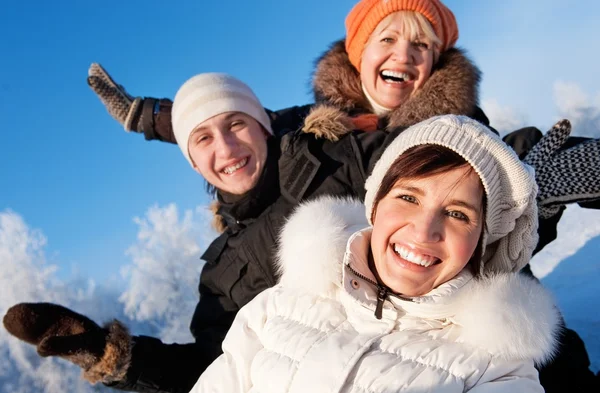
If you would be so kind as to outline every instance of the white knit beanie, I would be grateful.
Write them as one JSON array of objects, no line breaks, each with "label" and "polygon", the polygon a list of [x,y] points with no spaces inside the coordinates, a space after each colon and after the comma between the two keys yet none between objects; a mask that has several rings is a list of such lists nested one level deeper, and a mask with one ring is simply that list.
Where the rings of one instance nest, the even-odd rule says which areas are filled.
[{"label": "white knit beanie", "polygon": [[193,130],[202,122],[220,114],[228,112],[239,112],[247,114],[259,122],[269,134],[273,134],[269,118],[261,103],[250,88],[243,82],[229,75],[221,73],[203,73],[195,76],[186,81],[177,92],[172,106],[172,122],[174,135],[181,150],[186,159],[193,165],[188,150],[188,141]]},{"label": "white knit beanie", "polygon": [[390,143],[376,164],[365,185],[366,191],[365,203],[367,219],[371,222],[374,199],[385,175],[398,157],[408,149],[417,145],[430,144],[445,146],[463,157],[474,169],[481,179],[487,197],[486,216],[483,244],[482,272],[499,272],[518,271],[528,263],[538,240],[537,228],[538,224],[536,199],[537,191],[533,169],[520,161],[516,153],[494,133],[482,124],[465,116],[446,115],[432,118],[417,124],[404,131]]}]

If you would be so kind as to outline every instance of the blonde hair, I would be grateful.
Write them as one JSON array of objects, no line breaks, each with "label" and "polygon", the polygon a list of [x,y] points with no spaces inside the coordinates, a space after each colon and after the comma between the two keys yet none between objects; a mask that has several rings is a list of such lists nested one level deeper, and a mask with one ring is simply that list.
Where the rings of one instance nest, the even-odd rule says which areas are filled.
[{"label": "blonde hair", "polygon": [[413,11],[398,11],[390,14],[380,21],[367,42],[367,46],[373,37],[379,34],[391,24],[392,19],[399,15],[400,16],[401,24],[400,29],[405,39],[411,41],[420,40],[428,44],[434,50],[436,62],[439,54],[442,41],[436,34],[430,22],[423,14]]}]

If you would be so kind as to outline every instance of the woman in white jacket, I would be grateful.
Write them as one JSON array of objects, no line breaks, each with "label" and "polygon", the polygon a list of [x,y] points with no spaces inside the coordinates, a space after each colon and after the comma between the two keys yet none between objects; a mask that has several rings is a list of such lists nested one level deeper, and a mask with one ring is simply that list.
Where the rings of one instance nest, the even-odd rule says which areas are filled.
[{"label": "woman in white jacket", "polygon": [[539,284],[517,273],[528,261],[536,243],[537,213],[535,200],[537,189],[532,171],[496,135],[479,123],[466,117],[442,116],[417,124],[399,135],[385,150],[366,183],[366,202],[329,198],[315,200],[300,206],[281,231],[279,255],[281,275],[280,284],[263,292],[240,311],[223,344],[224,353],[201,375],[192,392],[299,392],[543,392],[533,363],[547,361],[554,351],[559,317],[552,301]]}]

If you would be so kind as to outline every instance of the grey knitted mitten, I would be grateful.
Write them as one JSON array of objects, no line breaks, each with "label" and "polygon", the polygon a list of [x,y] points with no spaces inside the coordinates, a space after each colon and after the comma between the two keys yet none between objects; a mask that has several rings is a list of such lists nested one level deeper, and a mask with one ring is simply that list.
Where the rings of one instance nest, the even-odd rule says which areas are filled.
[{"label": "grey knitted mitten", "polygon": [[120,123],[124,127],[126,131],[141,131],[137,127],[143,100],[141,97],[134,97],[129,94],[122,85],[117,84],[103,67],[97,63],[92,63],[88,71],[88,76],[87,80],[88,84],[100,99],[107,109],[110,115]]},{"label": "grey knitted mitten", "polygon": [[571,130],[571,124],[567,119],[557,122],[532,149],[525,158],[524,162],[532,166],[535,170],[535,176],[539,189],[537,199],[539,212],[539,216],[543,218],[549,218],[560,211],[560,207],[567,204],[588,201],[600,198],[600,140],[592,139],[566,149],[561,149],[569,137]]}]

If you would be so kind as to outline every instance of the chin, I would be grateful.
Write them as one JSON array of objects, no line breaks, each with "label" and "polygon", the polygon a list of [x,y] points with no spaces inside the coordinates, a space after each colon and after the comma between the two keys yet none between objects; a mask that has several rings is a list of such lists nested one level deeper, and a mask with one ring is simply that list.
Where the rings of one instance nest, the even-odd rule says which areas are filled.
[{"label": "chin", "polygon": [[431,288],[426,288],[419,286],[414,283],[398,283],[395,287],[390,286],[391,289],[400,294],[404,296],[411,297],[416,297],[424,295],[431,291]]}]

